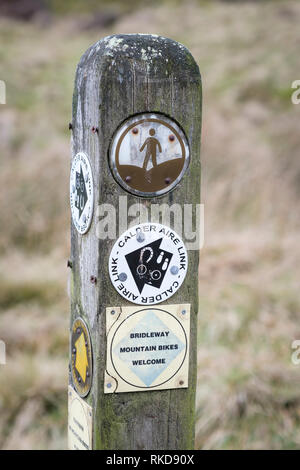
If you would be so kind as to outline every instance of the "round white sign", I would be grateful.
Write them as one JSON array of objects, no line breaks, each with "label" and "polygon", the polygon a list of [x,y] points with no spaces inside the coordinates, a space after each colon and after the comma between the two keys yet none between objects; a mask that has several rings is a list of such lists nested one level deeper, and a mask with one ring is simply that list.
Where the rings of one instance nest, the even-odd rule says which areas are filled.
[{"label": "round white sign", "polygon": [[167,300],[177,291],[183,282],[187,272],[188,258],[186,249],[182,240],[176,232],[166,226],[156,223],[145,223],[133,227],[124,232],[114,245],[109,258],[109,272],[112,283],[119,294],[131,302],[142,305],[153,305]]},{"label": "round white sign", "polygon": [[93,212],[93,201],[94,197],[93,190],[93,180],[91,166],[88,158],[82,151],[76,155],[72,161],[70,180],[70,201],[72,217],[73,222],[77,230],[81,234],[86,233],[89,229],[92,220]]},{"label": "round white sign", "polygon": [[187,139],[183,131],[176,122],[161,114],[155,113],[146,113],[131,117],[125,121],[115,133],[110,150],[110,164],[114,177],[124,189],[139,196],[150,197],[162,195],[175,187],[182,178],[189,164],[189,148]]}]

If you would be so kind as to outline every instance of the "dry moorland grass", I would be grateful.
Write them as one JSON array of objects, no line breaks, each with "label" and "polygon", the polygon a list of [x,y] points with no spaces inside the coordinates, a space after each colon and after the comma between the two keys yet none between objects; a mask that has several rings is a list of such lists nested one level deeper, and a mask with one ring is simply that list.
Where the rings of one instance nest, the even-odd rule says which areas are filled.
[{"label": "dry moorland grass", "polygon": [[188,46],[200,65],[204,90],[202,158],[206,237],[200,268],[199,363],[197,408],[197,448],[298,448],[300,444],[300,369],[291,363],[291,342],[300,337],[298,210],[300,196],[299,123],[300,107],[290,104],[291,84],[300,74],[298,57],[300,6],[296,1],[229,3],[196,1],[139,9],[121,17],[113,27],[87,31],[82,29],[80,17],[68,17],[44,27],[5,20],[0,20],[0,78],[7,82],[7,105],[0,108],[0,251],[0,336],[7,344],[7,365],[0,368],[0,448],[66,448],[68,343],[68,309],[66,260],[69,253],[69,210],[68,203],[69,137],[67,126],[70,119],[72,90],[75,66],[84,50],[99,38],[111,33],[150,32],[174,38]]}]

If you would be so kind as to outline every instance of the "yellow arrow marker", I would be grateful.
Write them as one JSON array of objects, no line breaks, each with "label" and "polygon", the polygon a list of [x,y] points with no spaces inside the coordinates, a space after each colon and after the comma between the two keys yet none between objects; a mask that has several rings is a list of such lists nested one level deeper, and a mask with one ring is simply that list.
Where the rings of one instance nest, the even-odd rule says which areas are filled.
[{"label": "yellow arrow marker", "polygon": [[86,348],[85,343],[84,333],[82,332],[80,336],[77,340],[75,344],[76,350],[76,359],[75,366],[83,381],[85,382],[86,380],[86,372],[88,365],[88,361]]}]

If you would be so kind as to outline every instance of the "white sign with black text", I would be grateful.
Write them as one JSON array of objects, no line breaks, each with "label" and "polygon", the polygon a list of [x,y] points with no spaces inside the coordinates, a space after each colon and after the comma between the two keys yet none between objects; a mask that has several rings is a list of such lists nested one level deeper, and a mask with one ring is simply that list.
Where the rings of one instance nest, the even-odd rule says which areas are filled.
[{"label": "white sign with black text", "polygon": [[179,304],[175,305],[161,305],[157,307],[114,307],[106,309],[107,351],[107,362],[105,376],[104,393],[116,393],[136,391],[145,391],[188,387],[189,348],[190,336],[190,304]]}]

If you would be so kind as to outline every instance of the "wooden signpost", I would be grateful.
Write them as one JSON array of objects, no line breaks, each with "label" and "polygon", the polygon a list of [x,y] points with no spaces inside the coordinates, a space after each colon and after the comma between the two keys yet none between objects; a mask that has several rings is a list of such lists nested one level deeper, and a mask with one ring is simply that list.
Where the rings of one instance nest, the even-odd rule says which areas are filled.
[{"label": "wooden signpost", "polygon": [[[86,449],[143,450],[194,449],[195,400],[197,363],[198,268],[199,251],[188,247],[190,240],[185,227],[187,220],[185,208],[193,209],[189,217],[195,220],[200,194],[201,80],[198,67],[187,49],[175,41],[154,35],[112,35],[101,40],[85,52],[77,68],[73,101],[70,197],[72,215],[71,234],[71,301],[69,411],[69,447]],[[175,203],[177,209],[167,225],[161,219]],[[129,211],[129,217],[124,208],[124,200]],[[182,231],[177,229],[182,221]]]}]

